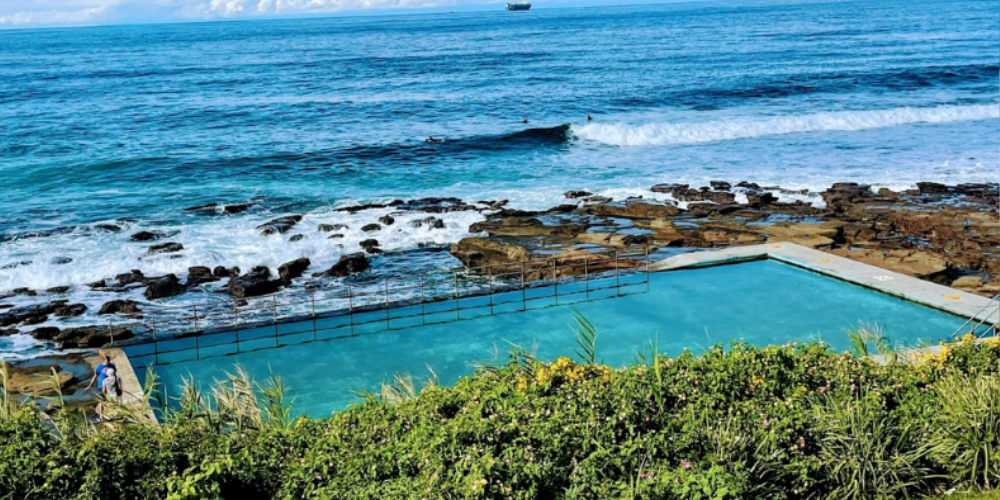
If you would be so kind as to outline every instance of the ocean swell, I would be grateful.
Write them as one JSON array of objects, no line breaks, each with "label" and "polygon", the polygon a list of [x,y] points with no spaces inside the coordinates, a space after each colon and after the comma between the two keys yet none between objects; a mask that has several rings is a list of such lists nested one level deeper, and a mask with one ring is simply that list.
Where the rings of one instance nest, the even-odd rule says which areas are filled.
[{"label": "ocean swell", "polygon": [[573,134],[579,139],[619,146],[660,146],[679,145],[736,140],[787,134],[829,131],[854,131],[921,123],[946,123],[992,119],[1000,117],[1000,103],[985,105],[945,106],[920,108],[908,107],[880,110],[827,112],[793,116],[781,116],[681,123],[649,123],[638,125],[623,123],[601,124],[589,124],[573,127]]}]

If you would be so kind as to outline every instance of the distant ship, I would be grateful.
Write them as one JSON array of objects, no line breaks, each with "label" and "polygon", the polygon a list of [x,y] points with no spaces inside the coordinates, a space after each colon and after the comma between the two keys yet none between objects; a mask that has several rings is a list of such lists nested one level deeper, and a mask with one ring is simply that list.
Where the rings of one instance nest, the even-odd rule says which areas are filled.
[{"label": "distant ship", "polygon": [[530,10],[531,6],[530,2],[521,2],[517,3],[507,3],[506,9],[509,11],[525,11]]}]

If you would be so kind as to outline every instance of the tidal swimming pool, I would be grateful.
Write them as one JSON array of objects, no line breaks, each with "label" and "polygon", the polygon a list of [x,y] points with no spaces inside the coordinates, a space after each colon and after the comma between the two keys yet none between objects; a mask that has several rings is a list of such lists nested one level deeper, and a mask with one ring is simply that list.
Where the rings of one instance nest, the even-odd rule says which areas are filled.
[{"label": "tidal swimming pool", "polygon": [[[205,387],[239,364],[260,381],[273,373],[281,377],[294,401],[293,412],[315,417],[326,415],[359,400],[355,392],[364,389],[374,390],[397,374],[411,373],[416,381],[433,369],[442,384],[450,384],[473,371],[478,364],[504,362],[513,344],[535,351],[540,359],[550,360],[562,355],[572,356],[576,348],[574,312],[579,311],[598,327],[597,357],[608,365],[619,366],[635,362],[638,354],[655,341],[661,353],[676,355],[686,349],[698,351],[718,342],[743,341],[759,346],[797,341],[823,340],[839,351],[850,346],[845,332],[862,324],[878,324],[894,344],[914,345],[947,337],[963,324],[964,318],[768,259],[706,268],[648,273],[648,280],[620,288],[628,295],[609,297],[620,290],[574,295],[576,303],[555,305],[553,299],[543,307],[507,314],[490,314],[485,298],[479,298],[480,317],[423,326],[424,319],[398,318],[396,328],[408,321],[413,325],[381,332],[370,324],[352,336],[199,359],[178,358],[153,368],[169,394],[176,395],[185,377]],[[127,347],[126,352],[137,361],[149,352]],[[201,350],[222,349],[233,352],[231,344],[216,343]],[[584,285],[558,285],[565,291],[568,286],[600,287],[598,281]],[[145,373],[141,361],[135,363],[141,378]],[[527,292],[541,297],[544,288]],[[457,314],[441,308],[443,316]],[[501,293],[492,301],[503,302]],[[274,342],[263,336],[260,342]],[[385,315],[385,310],[369,313]]]}]

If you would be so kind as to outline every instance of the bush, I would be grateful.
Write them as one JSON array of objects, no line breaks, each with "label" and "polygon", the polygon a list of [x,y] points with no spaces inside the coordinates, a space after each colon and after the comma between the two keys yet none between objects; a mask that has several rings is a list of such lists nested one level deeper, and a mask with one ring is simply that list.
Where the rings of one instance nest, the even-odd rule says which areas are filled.
[{"label": "bush", "polygon": [[518,499],[576,498],[715,499],[896,498],[938,493],[954,487],[996,488],[997,384],[1000,350],[995,343],[957,342],[918,364],[878,364],[811,343],[761,348],[739,344],[671,357],[651,353],[638,365],[616,370],[592,362],[594,342],[583,342],[580,362],[563,358],[544,364],[519,351],[507,366],[480,370],[447,388],[432,384],[418,390],[408,377],[350,409],[324,419],[292,419],[275,380],[261,402],[249,388],[258,386],[239,373],[206,394],[190,396],[160,427],[123,422],[88,433],[60,433],[27,408],[0,419],[0,491],[4,498],[155,499],[513,498]]}]

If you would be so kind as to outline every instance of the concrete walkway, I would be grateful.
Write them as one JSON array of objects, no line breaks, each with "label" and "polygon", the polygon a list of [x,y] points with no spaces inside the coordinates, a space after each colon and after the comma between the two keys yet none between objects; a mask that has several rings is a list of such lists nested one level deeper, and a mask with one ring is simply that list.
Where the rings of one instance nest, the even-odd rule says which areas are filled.
[{"label": "concrete walkway", "polygon": [[[123,400],[126,404],[144,404],[143,399],[144,390],[142,385],[138,378],[128,357],[122,349],[116,348],[99,349],[98,355],[85,358],[86,362],[90,365],[92,370],[96,370],[97,365],[101,363],[104,355],[109,355],[116,368],[116,375],[122,380],[122,388],[125,393]],[[159,423],[152,409],[147,406],[143,410],[144,417],[152,423]]]},{"label": "concrete walkway", "polygon": [[771,259],[865,287],[951,313],[971,320],[975,323],[997,324],[1000,320],[1000,304],[996,301],[974,294],[962,291],[817,250],[786,242],[775,242],[766,244],[727,248],[679,255],[662,260],[649,266],[650,271],[661,271],[694,268],[734,263],[752,260]]}]

